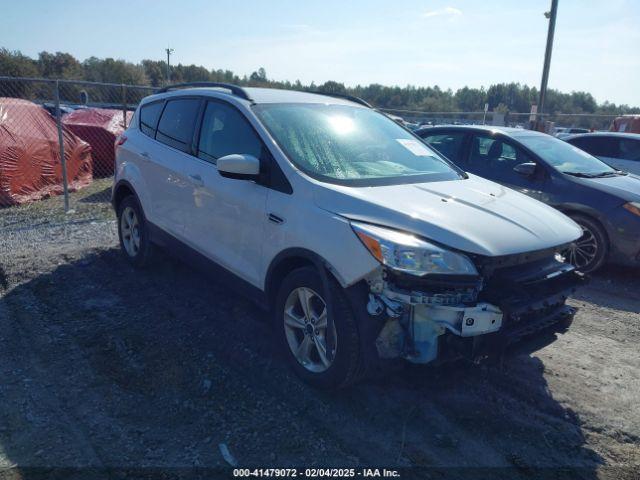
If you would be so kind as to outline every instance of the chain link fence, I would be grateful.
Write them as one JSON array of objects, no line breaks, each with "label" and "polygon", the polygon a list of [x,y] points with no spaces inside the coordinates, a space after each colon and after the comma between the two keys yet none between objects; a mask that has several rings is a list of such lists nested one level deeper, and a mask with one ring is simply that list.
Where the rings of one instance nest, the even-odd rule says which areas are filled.
[{"label": "chain link fence", "polygon": [[142,98],[155,92],[152,87],[76,81],[5,77],[0,77],[0,226],[4,248],[36,231],[41,235],[51,235],[55,232],[68,236],[73,233],[71,227],[83,224],[113,224],[114,217],[110,204],[111,189],[115,160],[115,140],[128,124],[135,109]]},{"label": "chain link fence", "polygon": [[[487,125],[532,128],[532,113],[481,111],[457,112],[434,112],[413,110],[380,108],[380,110],[393,116],[401,118],[412,126],[448,125],[452,124],[467,125]],[[608,130],[614,119],[620,115],[580,113],[572,114],[558,113],[554,114],[541,114],[537,116],[543,121],[548,133],[553,133],[554,128],[583,128],[591,130]]]}]

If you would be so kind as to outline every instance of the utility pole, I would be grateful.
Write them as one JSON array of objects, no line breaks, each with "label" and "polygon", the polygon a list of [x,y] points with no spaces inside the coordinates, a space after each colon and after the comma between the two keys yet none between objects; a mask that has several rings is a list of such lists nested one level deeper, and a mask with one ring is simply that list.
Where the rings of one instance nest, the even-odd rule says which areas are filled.
[{"label": "utility pole", "polygon": [[549,12],[545,12],[545,17],[549,19],[549,23],[543,70],[537,110],[537,129],[541,130],[542,119],[541,115],[544,111],[544,105],[546,94],[553,44],[556,19],[558,3],[558,0],[551,0],[551,8]]},{"label": "utility pole", "polygon": [[174,51],[174,49],[168,47],[165,49],[167,56],[166,75],[166,80],[167,86],[170,82],[170,56]]}]

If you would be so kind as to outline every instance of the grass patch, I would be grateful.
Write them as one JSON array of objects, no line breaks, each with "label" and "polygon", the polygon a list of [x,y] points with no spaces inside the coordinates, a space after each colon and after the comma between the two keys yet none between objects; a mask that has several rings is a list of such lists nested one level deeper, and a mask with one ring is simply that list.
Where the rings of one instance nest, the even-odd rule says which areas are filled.
[{"label": "grass patch", "polygon": [[113,178],[96,179],[86,187],[74,192],[70,192],[69,199],[70,213],[64,213],[64,195],[58,195],[21,205],[4,208],[0,208],[0,229],[13,229],[36,228],[76,221],[100,221],[111,220],[115,218],[110,201]]}]

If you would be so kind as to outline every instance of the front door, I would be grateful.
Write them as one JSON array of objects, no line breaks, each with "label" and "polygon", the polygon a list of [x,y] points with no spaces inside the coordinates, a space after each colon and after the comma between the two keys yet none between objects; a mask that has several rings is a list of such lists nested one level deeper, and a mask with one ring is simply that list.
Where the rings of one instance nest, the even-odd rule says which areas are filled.
[{"label": "front door", "polygon": [[509,141],[500,137],[482,133],[477,133],[472,135],[468,156],[463,169],[482,177],[496,182],[542,201],[549,202],[544,190],[546,180],[543,175],[537,174],[526,176],[514,170],[517,165],[525,163],[537,163],[524,149]]},{"label": "front door", "polygon": [[262,160],[266,152],[266,148],[243,114],[224,101],[208,100],[203,115],[196,153],[185,166],[185,172],[190,183],[190,203],[185,216],[185,233],[189,243],[200,252],[245,280],[257,286],[261,284],[262,248],[266,214],[267,188],[254,181],[232,179],[221,176],[216,167],[216,159],[231,154],[250,154]]}]

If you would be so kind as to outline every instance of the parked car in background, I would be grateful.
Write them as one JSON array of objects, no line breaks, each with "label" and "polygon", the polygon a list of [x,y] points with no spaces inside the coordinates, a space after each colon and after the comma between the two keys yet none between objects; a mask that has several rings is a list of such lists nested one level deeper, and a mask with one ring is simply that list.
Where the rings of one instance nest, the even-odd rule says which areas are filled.
[{"label": "parked car in background", "polygon": [[608,261],[628,265],[640,265],[640,178],[618,170],[570,144],[548,135],[527,130],[499,127],[465,126],[425,128],[416,132],[430,146],[436,149],[464,170],[497,182],[551,205],[574,219],[583,228],[583,236],[564,252],[568,260],[584,272],[594,271]]},{"label": "parked car in background", "polygon": [[292,91],[207,83],[209,88],[170,87],[164,92],[143,99],[128,129],[118,140],[113,196],[123,254],[136,267],[148,263],[154,246],[164,246],[240,290],[273,313],[278,343],[295,372],[310,384],[326,387],[345,386],[377,368],[380,359],[402,358],[417,363],[500,355],[511,344],[533,336],[537,342],[554,339],[546,333],[566,330],[575,311],[564,303],[583,277],[557,255],[582,233],[568,217],[540,202],[460,170],[386,116],[368,107],[362,100]]},{"label": "parked car in background", "polygon": [[556,135],[561,133],[564,134],[569,134],[588,133],[589,129],[585,128],[575,127],[555,127],[555,133]]},{"label": "parked car in background", "polygon": [[583,133],[587,133],[591,130],[585,128],[571,127],[556,127],[554,135],[559,138],[563,139],[570,135]]},{"label": "parked car in background", "polygon": [[585,151],[611,165],[621,170],[640,175],[640,134],[628,133],[606,132],[596,132],[594,133],[569,136],[563,140]]}]

